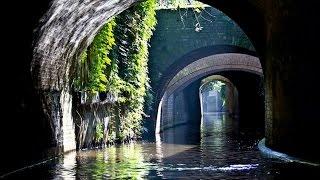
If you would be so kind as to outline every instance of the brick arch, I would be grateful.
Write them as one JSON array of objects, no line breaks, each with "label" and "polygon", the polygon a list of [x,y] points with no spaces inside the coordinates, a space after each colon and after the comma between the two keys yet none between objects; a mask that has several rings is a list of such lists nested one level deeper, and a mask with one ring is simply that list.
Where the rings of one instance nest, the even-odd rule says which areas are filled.
[{"label": "brick arch", "polygon": [[[120,0],[116,1],[94,0],[52,0],[49,9],[40,21],[40,25],[36,31],[34,42],[33,59],[31,64],[31,68],[36,88],[42,90],[60,90],[68,85],[68,80],[71,73],[72,75],[72,65],[79,55],[79,53],[91,43],[95,35],[107,20],[122,12],[139,0]],[[264,4],[260,1],[247,1],[219,0],[215,1],[203,0],[199,0],[215,7],[228,15],[239,24],[242,29],[248,34],[256,47],[258,47],[258,51],[264,47],[264,39],[260,39],[264,36],[264,17],[262,16]]]},{"label": "brick arch", "polygon": [[258,58],[250,55],[234,53],[227,53],[223,54],[219,54],[206,57],[200,59],[190,64],[177,73],[171,80],[168,84],[166,91],[169,95],[175,91],[183,88],[187,86],[193,82],[199,79],[208,75],[217,73],[223,71],[241,71],[250,72],[262,76],[263,74],[260,62]]},{"label": "brick arch", "polygon": [[168,119],[163,117],[171,116],[167,114],[166,109],[174,92],[178,92],[186,87],[190,84],[206,76],[225,71],[243,71],[253,73],[263,77],[263,71],[259,59],[254,52],[241,48],[233,46],[212,46],[210,47],[200,48],[185,55],[178,60],[167,70],[160,82],[161,82],[157,90],[155,109],[158,109],[155,115],[156,119],[156,127],[155,132],[157,133],[166,128],[173,126],[175,124],[170,124],[170,121],[161,119]]},{"label": "brick arch", "polygon": [[[231,70],[241,70],[250,72],[255,73],[261,75],[263,74],[261,65],[260,61],[255,52],[242,48],[236,46],[226,45],[220,45],[216,46],[210,46],[202,48],[197,49],[188,53],[177,60],[169,67],[167,71],[163,74],[156,92],[156,99],[160,100],[165,92],[170,93],[179,88],[183,88],[189,84],[185,82],[191,82],[204,76],[222,71]],[[186,73],[189,68],[191,73]]]},{"label": "brick arch", "polygon": [[[58,151],[62,150],[64,151],[73,149],[74,144],[66,149],[64,143],[69,130],[65,130],[63,126],[69,123],[72,131],[72,118],[71,111],[72,97],[70,96],[69,81],[73,71],[73,66],[81,53],[92,41],[96,34],[106,21],[125,10],[139,0],[120,0],[116,1],[102,0],[52,0],[48,9],[44,16],[40,19],[39,26],[35,31],[34,35],[33,50],[31,69],[34,85],[39,93],[45,119],[49,122],[52,133],[53,142],[58,147]],[[204,0],[204,2],[214,6],[216,5],[220,11],[234,12],[240,16],[230,16],[233,17],[252,17],[247,15],[247,9],[252,9],[247,7],[251,7],[251,3],[243,0],[241,6],[236,2],[230,0],[222,1],[218,1],[214,3]],[[239,23],[241,28],[243,24],[244,29],[250,26],[250,23]],[[243,7],[245,12],[238,11],[239,7]],[[256,26],[252,26],[252,30],[256,30]],[[247,20],[243,20],[243,22],[252,22]],[[249,11],[254,14],[257,11]],[[252,39],[255,45],[255,39]],[[256,32],[252,34],[260,34]]]}]

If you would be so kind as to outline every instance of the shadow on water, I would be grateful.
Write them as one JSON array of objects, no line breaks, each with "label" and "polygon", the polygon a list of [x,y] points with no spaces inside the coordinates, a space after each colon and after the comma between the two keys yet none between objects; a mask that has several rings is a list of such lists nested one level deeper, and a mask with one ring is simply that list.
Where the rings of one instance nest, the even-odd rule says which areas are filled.
[{"label": "shadow on water", "polygon": [[13,179],[21,178],[28,179],[90,179],[139,179],[143,178],[148,179],[173,179],[182,178],[201,179],[205,178],[216,179],[284,179],[292,177],[319,177],[319,168],[288,163],[281,162],[263,157],[257,148],[257,142],[262,137],[253,130],[251,132],[249,128],[242,129],[237,125],[239,121],[229,118],[226,114],[206,114],[202,119],[200,127],[193,124],[179,126],[167,130],[156,138],[156,142],[149,142],[145,141],[108,147],[104,149],[75,152],[71,152],[63,157],[8,176]]}]

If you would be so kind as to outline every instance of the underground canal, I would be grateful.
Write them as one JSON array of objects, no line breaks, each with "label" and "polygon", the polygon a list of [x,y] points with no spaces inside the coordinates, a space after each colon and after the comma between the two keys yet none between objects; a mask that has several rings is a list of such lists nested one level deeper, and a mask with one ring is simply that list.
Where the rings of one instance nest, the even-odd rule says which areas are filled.
[{"label": "underground canal", "polygon": [[319,108],[320,97],[316,90],[319,62],[313,56],[318,53],[317,35],[319,30],[317,14],[319,5],[317,1],[305,2],[250,0],[206,0],[182,2],[178,0],[40,0],[31,0],[27,2],[14,2],[10,5],[19,19],[10,20],[9,31],[6,35],[10,41],[4,43],[8,57],[3,62],[10,73],[4,71],[2,100],[5,117],[0,121],[1,145],[0,178],[27,179],[173,179],[181,178],[202,179],[258,179],[319,178],[320,147],[317,140],[319,136]]},{"label": "underground canal", "polygon": [[[262,137],[261,124],[257,123],[250,126],[239,125],[241,121],[248,121],[234,114],[238,114],[238,93],[235,87],[226,84],[231,83],[227,78],[220,75],[214,75],[192,83],[183,90],[187,97],[194,97],[198,94],[199,98],[188,98],[187,103],[198,101],[197,106],[198,111],[186,112],[188,117],[187,123],[178,125],[164,130],[154,138],[146,138],[140,141],[110,146],[103,149],[91,149],[68,153],[63,156],[14,173],[6,177],[13,178],[54,179],[139,179],[175,179],[180,178],[189,179],[283,179],[297,177],[303,174],[313,177],[318,177],[318,167],[289,162],[279,159],[271,159],[259,151],[258,144]],[[175,116],[179,119],[184,116]],[[223,73],[225,77],[229,73]],[[236,71],[230,74],[237,74]]]}]

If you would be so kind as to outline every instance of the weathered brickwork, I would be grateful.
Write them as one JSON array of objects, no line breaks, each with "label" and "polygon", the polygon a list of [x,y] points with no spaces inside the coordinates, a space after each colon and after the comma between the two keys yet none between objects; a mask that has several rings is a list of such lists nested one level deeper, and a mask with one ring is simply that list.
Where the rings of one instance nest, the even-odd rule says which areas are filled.
[{"label": "weathered brickwork", "polygon": [[[187,114],[187,112],[183,112],[184,108],[185,102],[183,98],[181,98],[183,94],[183,89],[192,83],[208,75],[220,72],[227,71],[243,71],[253,73],[263,77],[263,73],[260,61],[257,57],[251,55],[236,53],[225,53],[223,54],[218,54],[205,57],[197,60],[191,63],[183,68],[177,73],[172,75],[168,80],[167,86],[164,86],[164,95],[162,98],[162,112],[161,117],[162,119],[160,127],[160,130],[175,126],[182,123],[186,123],[187,117],[182,117],[183,114]],[[174,101],[170,100],[170,97],[174,99]],[[171,115],[173,111],[175,114]],[[177,107],[177,105],[181,107]]]},{"label": "weathered brickwork", "polygon": [[[155,31],[150,43],[149,67],[151,80],[156,84],[168,67],[181,57],[191,51],[204,47],[218,45],[231,45],[240,47],[254,51],[254,48],[249,39],[237,24],[224,14],[216,9],[208,6],[201,14],[204,18],[198,17],[202,30],[198,31],[195,30],[195,25],[197,22],[193,13],[192,9],[183,9],[179,10],[163,9],[157,11],[157,17],[158,23]],[[180,19],[182,15],[183,20]]]},{"label": "weathered brickwork", "polygon": [[[136,0],[105,1],[97,0],[96,1],[86,0],[81,1],[77,0],[54,0],[45,14],[40,21],[41,26],[36,31],[36,35],[34,41],[33,58],[31,64],[32,75],[34,80],[35,88],[39,90],[40,94],[49,94],[41,100],[45,103],[43,104],[48,104],[47,100],[52,99],[53,92],[57,94],[61,97],[60,102],[55,102],[51,106],[47,106],[43,105],[43,110],[46,114],[47,121],[54,125],[52,129],[54,135],[53,138],[57,147],[63,147],[63,151],[69,151],[76,148],[75,135],[75,130],[71,110],[72,107],[71,98],[68,92],[61,92],[65,89],[69,89],[69,81],[72,70],[72,65],[81,51],[89,45],[98,31],[108,19],[118,14],[132,5]],[[52,106],[56,106],[55,110]],[[53,112],[50,114],[45,112]]]},{"label": "weathered brickwork", "polygon": [[259,75],[263,75],[262,67],[258,58],[256,57],[244,54],[228,53],[226,54],[222,54],[209,56],[198,60],[190,64],[177,73],[171,80],[166,88],[169,95],[181,86],[184,87],[196,80],[209,74],[216,73],[220,71],[238,70],[251,72]]},{"label": "weathered brickwork", "polygon": [[[314,82],[318,82],[318,74],[319,61],[314,57],[318,56],[318,37],[319,28],[318,13],[319,1],[294,1],[258,0],[237,1],[231,0],[202,0],[224,11],[237,22],[253,41],[253,43],[261,58],[265,74],[266,94],[266,129],[267,135],[266,144],[273,148],[299,156],[319,159],[319,149],[314,145],[314,141],[306,141],[319,136],[318,126],[319,93],[302,93],[306,92],[313,92],[316,86]],[[41,97],[55,93],[47,89],[61,90],[68,78],[70,66],[74,61],[74,56],[91,41],[95,34],[102,25],[104,21],[130,6],[135,0],[126,1],[84,0],[53,0],[47,12],[40,24],[38,31],[34,35],[32,71],[37,88],[49,91],[41,91]],[[192,36],[191,32],[195,33],[193,26],[187,34],[182,29],[176,30],[176,35],[171,37],[168,41],[162,37],[157,40],[173,46],[158,46],[156,50],[157,54],[151,55],[150,73],[153,79],[159,79],[164,71],[178,56],[190,51],[180,49],[187,47],[199,47],[204,43],[208,46],[218,42],[204,39],[190,43],[183,41],[173,41],[177,37],[184,34],[181,40],[186,40],[186,37]],[[52,108],[49,103],[50,97],[42,99],[42,103],[47,104],[46,112],[51,116],[46,117],[51,124],[60,124],[54,116],[60,117],[59,103]],[[16,96],[19,90],[27,87],[26,83],[21,81],[26,74],[24,67],[17,71],[18,80],[8,93],[8,97]],[[15,66],[22,61],[29,63],[31,60],[26,52],[32,47],[30,43],[22,43],[21,54],[18,54],[11,65]],[[19,40],[17,35],[23,31],[30,33],[23,34],[29,36],[34,27],[29,26],[23,27],[18,23],[12,23],[10,30],[19,29],[19,33],[12,31],[8,36],[16,39],[11,41]],[[29,22],[28,18],[32,19],[34,12],[40,11],[36,8],[24,12],[20,6],[21,10],[15,11],[22,20]],[[165,19],[172,20],[171,24],[181,25],[180,18],[164,17],[162,21],[159,17],[159,27]],[[152,57],[161,57],[167,51],[177,52],[159,60]],[[13,102],[18,105],[26,97],[31,95],[27,93]],[[12,126],[16,121],[9,121],[1,127],[6,128]],[[16,49],[8,46],[10,50],[6,54],[16,54]],[[20,128],[22,138],[29,132]],[[61,132],[57,132],[56,136],[60,143]],[[220,37],[224,39],[224,34],[210,33]],[[31,99],[26,106],[33,106]],[[198,34],[206,32],[204,27]],[[222,29],[221,23],[211,23],[218,25]],[[11,114],[16,114],[15,110],[11,110]],[[227,45],[227,41],[219,41]],[[17,116],[15,120],[22,119]],[[151,42],[152,48],[156,47]],[[24,138],[25,142],[30,139]],[[52,97],[52,101],[57,99]]]},{"label": "weathered brickwork", "polygon": [[33,53],[32,70],[37,88],[42,89],[50,89],[61,90],[64,85],[68,83],[70,68],[76,56],[78,56],[81,51],[89,45],[98,31],[108,19],[118,14],[132,5],[136,0],[105,1],[99,0],[94,1],[88,0],[78,1],[80,0],[54,0],[46,13],[41,20],[41,26],[37,30],[38,35],[35,40],[35,44]]}]

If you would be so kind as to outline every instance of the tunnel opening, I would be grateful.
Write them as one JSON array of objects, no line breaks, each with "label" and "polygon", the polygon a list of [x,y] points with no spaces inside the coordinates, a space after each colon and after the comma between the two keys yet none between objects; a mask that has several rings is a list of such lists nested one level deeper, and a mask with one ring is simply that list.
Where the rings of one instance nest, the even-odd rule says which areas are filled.
[{"label": "tunnel opening", "polygon": [[[263,80],[263,76],[252,73],[239,71],[225,71],[208,75],[202,78],[195,80],[184,88],[177,90],[169,96],[166,106],[162,106],[162,117],[167,119],[162,120],[161,123],[166,123],[164,128],[161,131],[163,134],[164,141],[167,142],[168,135],[166,131],[172,132],[177,127],[182,126],[185,128],[185,132],[188,132],[193,135],[184,137],[186,143],[195,142],[193,136],[196,136],[200,143],[201,139],[201,132],[204,130],[203,125],[213,123],[208,121],[208,119],[218,119],[218,121],[222,121],[222,119],[228,119],[232,125],[232,132],[242,137],[246,137],[251,136],[252,144],[255,144],[264,137],[265,126],[264,115],[264,98],[263,87],[261,87]],[[175,142],[179,142],[182,137],[176,137]],[[221,92],[216,92],[214,88],[219,89]],[[227,94],[222,95],[222,91]],[[191,138],[189,142],[188,138]],[[217,96],[213,98],[212,96]]]},{"label": "tunnel opening", "polygon": [[[70,97],[70,87],[66,86],[62,90],[60,102],[61,103],[63,127],[62,127],[64,135],[59,134],[59,129],[54,129],[58,135],[58,142],[62,143],[63,151],[68,151],[74,148],[74,142],[68,141],[75,138],[68,131],[76,131],[76,136],[77,149],[85,148],[96,145],[91,140],[96,138],[97,129],[107,129],[108,123],[111,122],[110,114],[104,112],[104,108],[99,105],[103,101],[102,98],[106,99],[106,94],[95,94],[94,98],[87,98],[86,93],[78,93],[72,97]],[[199,121],[195,121],[199,118],[199,100],[192,98],[185,102],[182,101],[192,94],[191,96],[197,96],[198,92],[194,90],[197,85],[196,83],[192,83],[191,89],[185,88],[182,93],[178,92],[175,94],[170,94],[176,92],[175,90],[169,90],[167,101],[170,102],[174,102],[172,108],[177,109],[172,112],[164,112],[165,115],[172,116],[174,125],[189,123],[199,125]],[[202,55],[204,58],[209,53],[218,54],[218,59],[226,58],[225,67],[220,67],[223,69],[240,69],[243,67],[233,67],[232,63],[237,64],[237,57],[232,56],[244,56],[241,61],[243,66],[250,66],[248,71],[257,71],[262,74],[262,69],[258,59],[255,57],[255,53],[249,50],[235,46],[230,46],[226,45],[218,47],[213,46],[203,47],[204,51]],[[212,64],[206,67],[207,71],[201,74],[201,76],[210,74],[213,71],[219,71],[218,69],[209,69],[217,67],[220,64],[214,65]],[[119,128],[117,123],[125,121],[125,119],[120,120],[120,118],[115,120],[116,124],[116,136],[119,137]],[[236,44],[240,44],[244,42],[237,42],[233,39],[223,35],[222,39],[229,38],[228,40]],[[172,124],[170,119],[161,118],[163,119],[159,121],[167,121],[170,123],[165,127],[160,128],[169,128]],[[77,111],[73,109],[71,110],[67,106],[68,102],[72,102]],[[80,56],[80,49],[76,49],[76,54],[73,58],[78,59]],[[55,86],[59,87],[65,80],[63,76]],[[228,56],[222,53],[229,53],[232,60],[231,67],[228,61]],[[253,50],[255,50],[249,40],[246,45]],[[79,48],[83,48],[82,45],[86,47],[85,43],[88,43],[87,38]],[[67,129],[73,126],[72,121],[76,123],[75,129]],[[246,38],[245,34],[241,30],[237,30]],[[250,61],[254,62],[252,66],[246,63]],[[52,97],[47,96],[47,101],[51,101]],[[76,65],[72,62],[70,67],[74,68]],[[86,103],[90,104],[90,107],[84,107]],[[248,54],[242,54],[239,51],[247,52]],[[175,85],[180,89],[185,87]],[[167,111],[167,108],[162,108],[162,111]],[[83,114],[79,113],[80,110],[85,112]],[[118,66],[125,66],[125,63],[121,64]],[[86,102],[86,98],[91,102]],[[83,124],[83,119],[87,121]],[[92,48],[90,44],[88,49]],[[128,81],[132,81],[132,79],[127,79]],[[59,118],[58,115],[53,118]],[[90,119],[99,119],[93,121]],[[192,77],[196,79],[200,77]],[[71,122],[69,117],[69,116],[71,116]],[[186,62],[185,65],[189,65]],[[70,111],[73,113],[70,115]],[[232,23],[232,25],[237,26]]]},{"label": "tunnel opening", "polygon": [[[76,107],[76,103],[81,102],[86,99],[84,94],[74,95],[73,100],[70,96],[71,91],[69,79],[72,78],[77,63],[73,62],[78,61],[82,51],[89,46],[95,36],[102,26],[103,19],[108,19],[122,11],[128,8],[131,5],[123,2],[119,2],[110,5],[119,8],[110,14],[106,13],[105,8],[99,9],[98,7],[97,11],[90,11],[91,6],[85,6],[86,4],[79,3],[84,9],[78,12],[82,15],[87,13],[91,15],[82,21],[93,21],[89,23],[94,26],[91,26],[78,22],[71,26],[75,31],[69,30],[57,37],[58,39],[67,34],[72,34],[71,38],[74,43],[73,46],[63,39],[51,45],[45,44],[46,40],[46,33],[40,34],[35,44],[33,61],[31,65],[33,73],[36,77],[36,86],[40,89],[49,89],[49,91],[57,90],[58,94],[56,99],[49,94],[42,97],[45,105],[43,108],[49,108],[49,110],[45,110],[49,123],[53,124],[53,126],[63,126],[57,122],[61,122],[68,127],[54,127],[53,132],[55,140],[60,149],[65,149],[62,151],[68,151],[74,148],[74,142],[68,141],[75,138],[70,135],[69,131],[75,131],[76,137],[77,148],[91,146],[91,142],[84,144],[78,142],[88,140],[82,140],[88,137],[83,137],[79,138],[78,135],[81,130],[77,127],[84,125],[78,123],[82,121],[78,119],[86,118],[90,119],[94,116],[99,118],[104,122],[109,122],[110,118],[100,117],[101,112],[99,106],[92,108],[98,110],[87,117],[84,116],[79,118],[79,112],[69,108],[67,104],[71,102]],[[227,16],[217,10],[210,9],[209,16],[213,12],[220,16],[219,18],[232,22],[229,24],[236,29],[234,33],[238,33],[239,36],[244,36],[244,39],[247,39],[246,35],[242,31],[232,20],[227,18]],[[254,50],[253,46],[249,40],[245,42],[240,40],[223,35],[217,43],[221,45],[224,39],[233,43],[230,44],[248,46],[249,49]],[[47,18],[42,19],[42,29],[38,30],[50,34],[56,27],[52,28],[50,23],[46,23]],[[48,56],[42,53],[42,49],[51,49],[53,54],[51,64],[47,64],[45,60]],[[214,48],[216,47],[210,47],[205,49],[206,53],[213,51],[233,52],[233,50],[225,50],[229,48],[227,44],[226,47]],[[87,128],[88,134],[93,133],[89,131],[96,131],[95,129],[89,130],[91,126],[100,126],[101,122],[94,122],[85,125],[83,128]],[[50,75],[52,75],[53,69],[48,68],[52,64],[58,64],[57,66],[62,67],[57,69],[60,73],[55,73],[55,75],[49,78],[44,78]],[[50,113],[46,113],[52,108],[50,102],[54,102],[59,101],[58,103],[60,111],[54,110]],[[66,49],[61,49],[62,59],[67,61],[61,61],[62,64],[55,60],[60,58],[59,53],[55,53],[60,47],[64,47],[65,44]],[[89,103],[96,103],[96,105],[104,99],[108,99],[105,94],[99,93],[100,97],[95,99],[101,99]],[[177,111],[173,116],[183,116],[183,113]],[[61,6],[58,4],[54,4],[50,8],[54,9]],[[100,2],[94,5],[96,7],[103,6]],[[71,127],[74,126],[73,121],[76,123],[75,130]],[[88,27],[88,31],[79,31],[84,29]],[[99,17],[96,19],[89,19],[95,16]],[[123,4],[124,6],[120,8],[119,4]],[[63,7],[68,7],[68,5],[60,5]],[[148,132],[153,132],[151,127]],[[189,108],[189,112],[194,109]],[[46,94],[44,92],[40,91],[40,93]],[[250,52],[251,55],[256,53]],[[177,100],[182,97],[178,96]],[[61,136],[61,132],[66,134],[62,135]],[[67,26],[70,22],[66,22]],[[87,108],[79,108],[83,110]],[[61,24],[57,27],[61,27]],[[261,67],[255,67],[259,69]]]},{"label": "tunnel opening", "polygon": [[201,80],[201,85],[199,88],[199,93],[201,108],[201,112],[202,116],[209,113],[227,113],[229,116],[236,117],[238,116],[238,93],[237,88],[233,85],[231,81],[226,78],[222,76],[217,75],[213,75],[208,77]]},{"label": "tunnel opening", "polygon": [[[241,54],[241,50],[237,49],[238,54],[236,53],[223,53],[227,50],[223,46],[222,54],[205,55],[205,57],[199,59],[197,58],[179,69],[177,73],[170,73],[172,69],[169,72],[169,79],[167,76],[163,88],[165,88],[160,103],[158,110],[157,122],[156,126],[157,126],[156,132],[161,131],[161,128],[168,128],[180,123],[186,123],[182,120],[176,121],[173,112],[177,113],[175,109],[174,102],[176,96],[178,97],[179,92],[187,91],[187,87],[195,82],[201,83],[201,79],[209,76],[213,74],[219,75],[230,74],[236,74],[235,76],[226,76],[231,79],[230,85],[233,80],[232,78],[238,78],[237,73],[240,76],[238,82],[244,83],[241,90],[241,98],[244,97],[241,102],[251,102],[247,104],[243,103],[243,105],[251,107],[252,112],[259,114],[259,117],[250,116],[250,110],[244,108],[242,113],[245,120],[245,115],[252,119],[259,118],[260,125],[264,125],[264,94],[259,91],[263,91],[262,69],[258,58],[254,56],[246,54]],[[235,110],[230,110],[228,111],[232,111],[232,116],[241,115]],[[252,92],[245,92],[247,88],[252,88]],[[253,95],[257,94],[259,98],[255,97],[250,97],[250,93]],[[260,107],[259,111],[255,112],[254,107]],[[195,98],[193,95],[188,95],[189,99]],[[255,80],[250,80],[250,76],[254,77]],[[199,106],[192,111],[194,111],[201,106]],[[252,101],[250,100],[256,99],[256,101]],[[255,106],[258,102],[259,106]],[[238,111],[242,111],[240,107]],[[240,78],[243,73],[242,79]],[[199,51],[201,54],[201,48]],[[240,105],[240,99],[238,104]],[[191,102],[190,104],[196,104]],[[237,87],[238,84],[234,86]]]},{"label": "tunnel opening", "polygon": [[239,116],[240,124],[238,124],[242,127],[251,128],[256,128],[260,131],[260,135],[264,135],[265,122],[264,117],[265,119],[265,103],[264,99],[265,99],[263,80],[263,76],[251,73],[238,71],[231,71],[229,72],[220,72],[219,74],[229,79],[231,79],[234,84],[237,88],[238,92]]},{"label": "tunnel opening", "polygon": [[[76,54],[85,48],[90,42],[101,26],[101,20],[106,20],[130,6],[136,1],[117,1],[106,5],[104,0],[89,4],[89,1],[53,0],[49,5],[49,1],[43,1],[40,8],[34,8],[29,12],[25,11],[28,3],[22,3],[18,5],[19,11],[25,13],[21,16],[27,23],[31,19],[32,23],[22,28],[18,34],[28,37],[27,42],[23,42],[24,50],[18,57],[24,60],[18,68],[16,80],[24,83],[11,83],[15,90],[8,94],[19,95],[14,100],[10,99],[10,107],[16,107],[9,110],[16,121],[5,122],[3,127],[14,126],[18,121],[21,126],[17,128],[17,133],[23,140],[23,146],[29,146],[28,139],[35,139],[29,150],[12,161],[21,163],[30,153],[34,157],[45,157],[59,154],[64,151],[60,143],[62,139],[57,141],[56,137],[61,135],[63,128],[57,129],[58,132],[52,132],[51,124],[58,124],[62,121],[62,117],[69,117],[68,114],[61,114],[63,103],[59,101],[66,97],[60,93],[69,85],[63,82],[69,78],[67,72],[75,58]],[[316,71],[317,64],[310,60],[304,61],[304,59],[312,59],[313,52],[317,52],[316,46],[304,46],[314,41],[315,28],[312,16],[305,18],[305,14],[311,12],[316,14],[314,3],[295,3],[287,2],[281,3],[253,1],[244,1],[238,2],[217,0],[209,3],[224,11],[239,23],[252,40],[261,58],[266,75],[266,141],[268,146],[278,150],[313,159],[319,161],[318,150],[310,139],[317,136],[318,121],[316,121],[318,105],[317,100],[319,96],[312,93],[301,96],[295,96],[300,92],[313,90],[313,86],[303,87],[296,82],[308,81],[312,85],[317,79]],[[40,16],[47,10],[46,15],[41,20],[38,31],[33,35],[31,33]],[[32,79],[29,72],[32,55],[33,59],[32,65],[34,69],[33,79],[36,83],[35,87],[31,87]],[[5,138],[5,142],[16,149],[21,146]],[[302,27],[297,27],[293,17],[297,17],[303,23]],[[27,90],[22,94],[18,92],[22,85]],[[25,117],[36,120],[28,122],[24,121]],[[83,20],[81,25],[73,19]],[[43,115],[43,107],[49,116]],[[35,127],[40,131],[29,131]],[[292,43],[295,38],[299,43]],[[31,46],[32,37],[34,40],[33,46]],[[240,112],[247,112],[246,108]],[[56,32],[61,32],[55,37]],[[240,103],[246,103],[242,99]],[[74,6],[74,2],[79,6]],[[84,16],[87,12],[89,16]],[[15,104],[19,104],[18,108]]]}]

